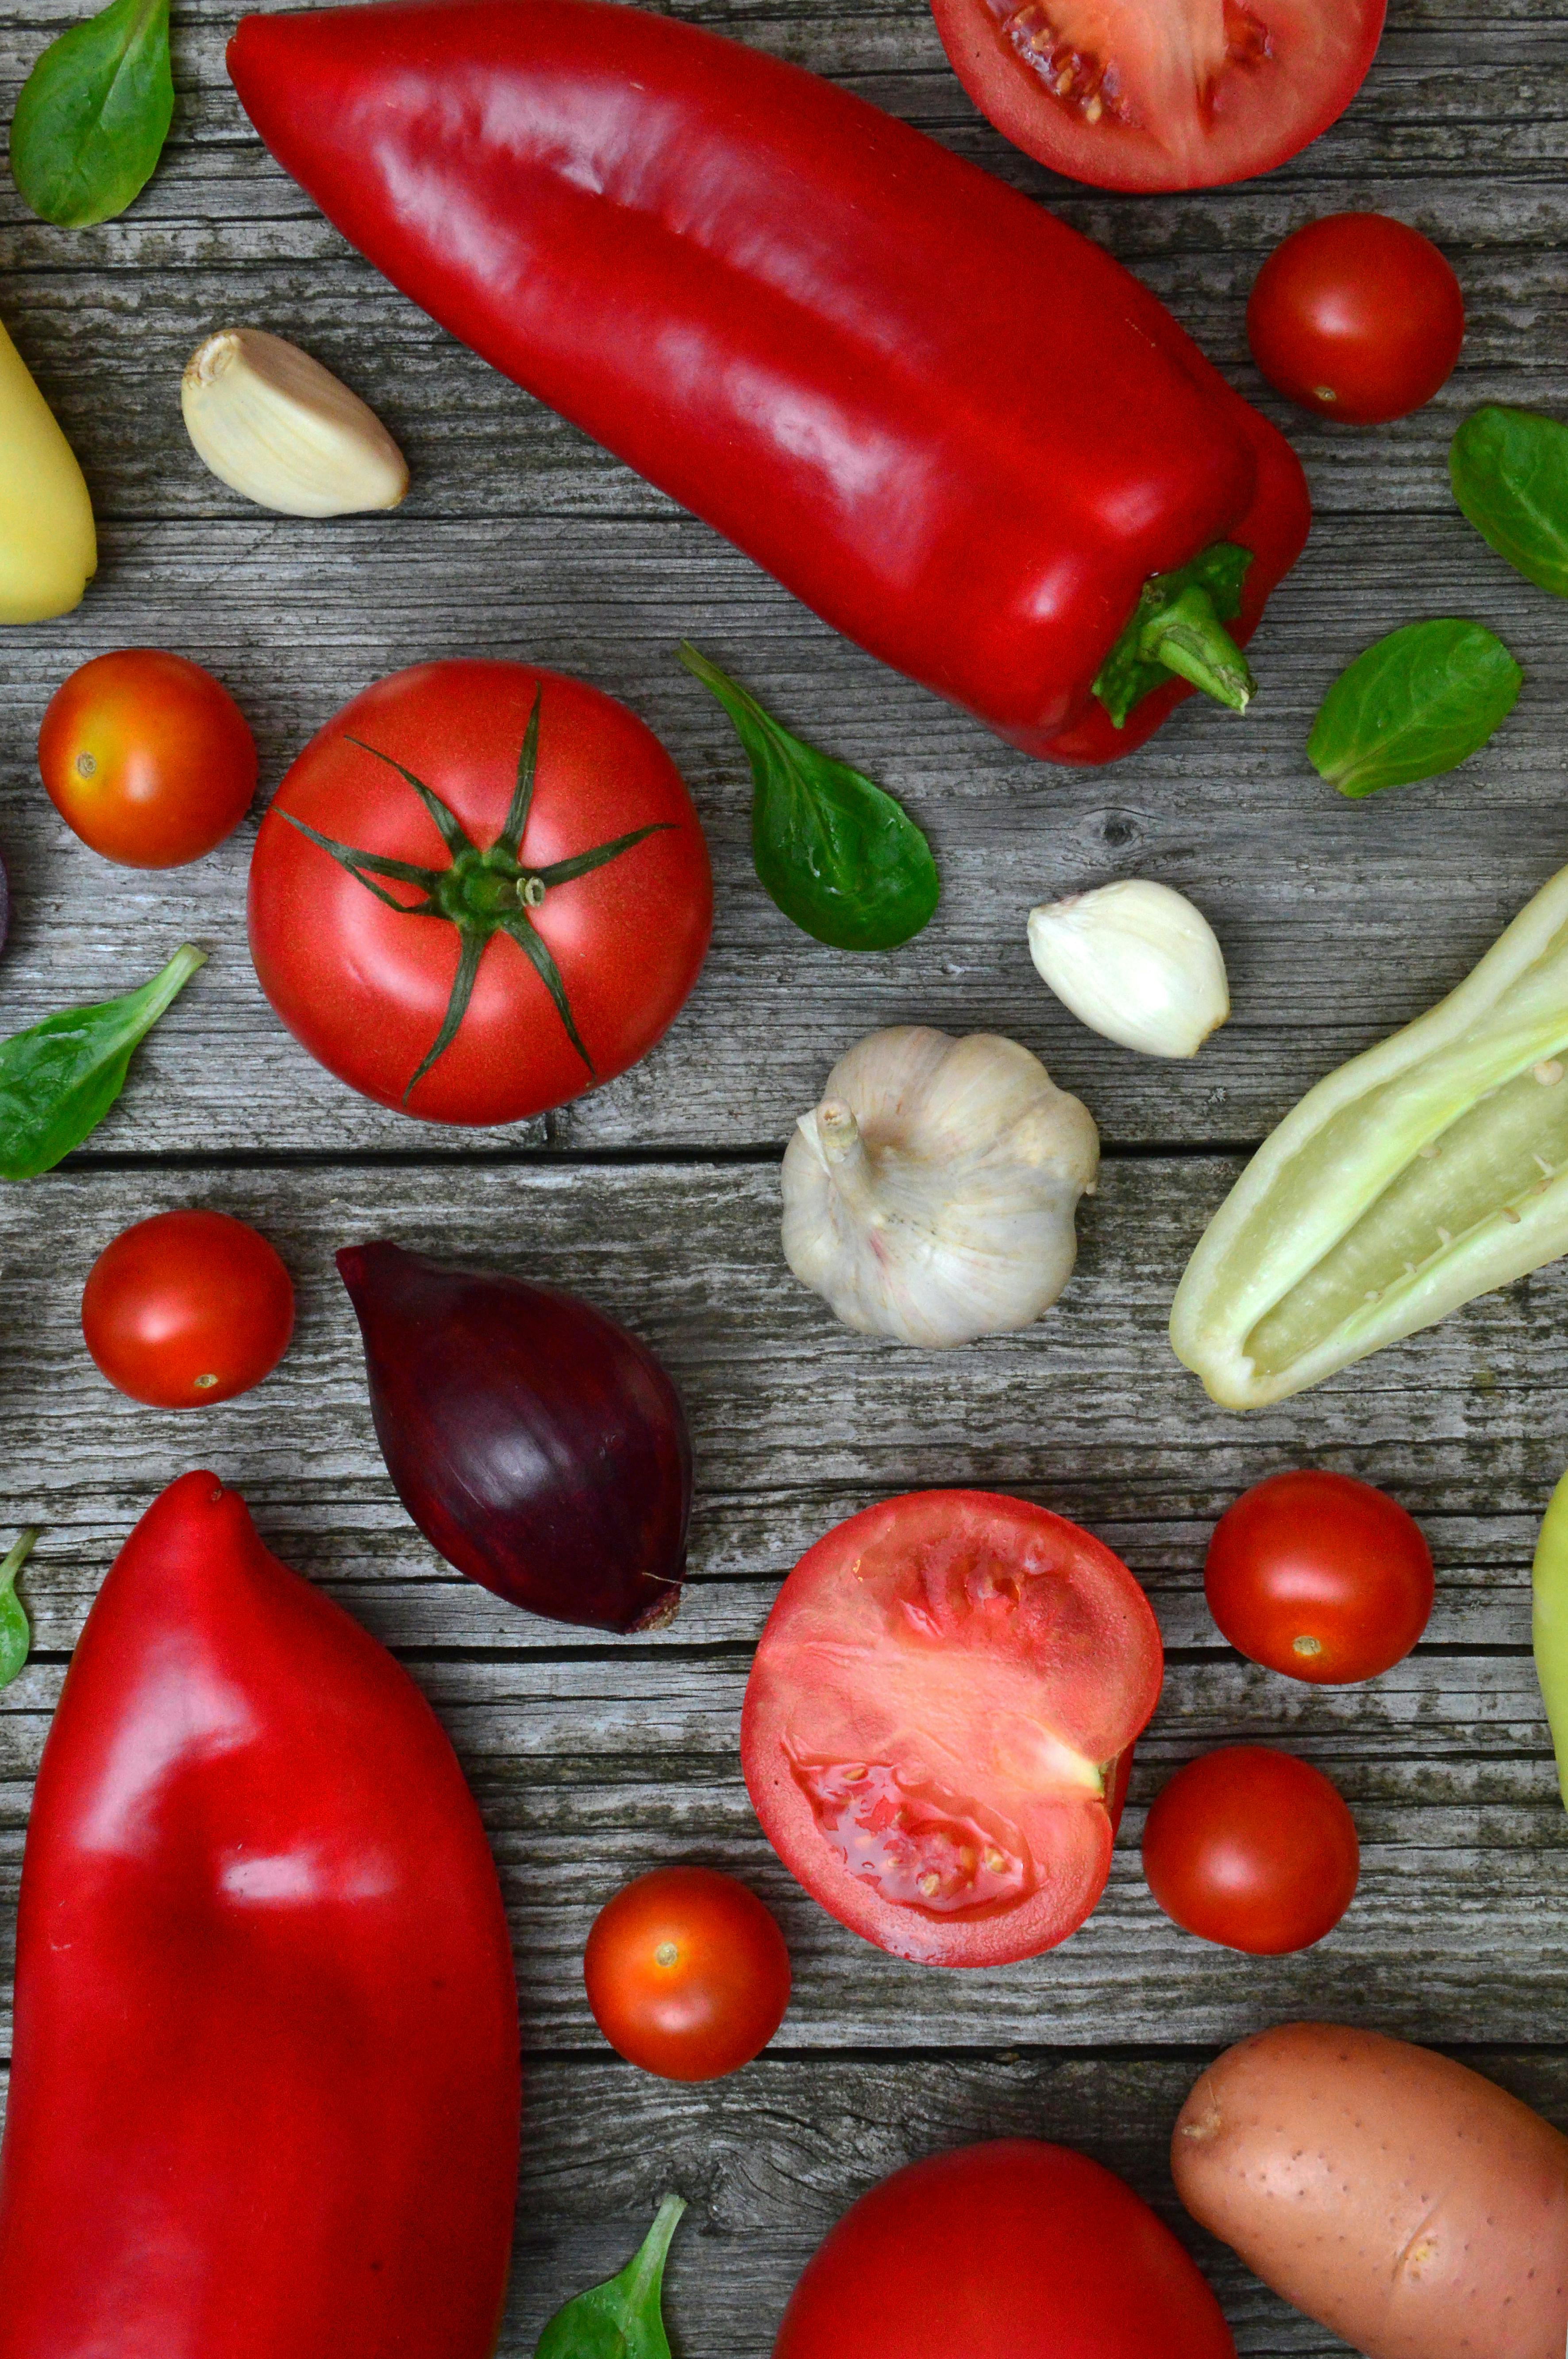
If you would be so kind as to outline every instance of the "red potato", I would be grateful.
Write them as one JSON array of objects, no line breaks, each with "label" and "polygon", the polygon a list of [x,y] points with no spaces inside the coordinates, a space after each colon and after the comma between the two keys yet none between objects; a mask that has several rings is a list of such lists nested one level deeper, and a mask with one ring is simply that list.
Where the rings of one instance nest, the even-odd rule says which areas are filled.
[{"label": "red potato", "polygon": [[1269,2286],[1372,2359],[1563,2359],[1568,2337],[1568,2139],[1508,2093],[1444,2056],[1368,2031],[1302,2022],[1263,2032],[1227,2050],[1196,2084],[1177,2121],[1171,2149],[1176,2188],[1192,2216],[1229,2245]]}]

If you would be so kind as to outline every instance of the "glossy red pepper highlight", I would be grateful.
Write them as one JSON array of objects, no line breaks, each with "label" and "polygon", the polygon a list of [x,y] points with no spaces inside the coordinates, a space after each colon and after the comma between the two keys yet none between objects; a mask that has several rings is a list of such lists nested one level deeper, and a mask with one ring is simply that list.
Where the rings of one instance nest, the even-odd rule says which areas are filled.
[{"label": "glossy red pepper highlight", "polygon": [[1188,688],[1169,679],[1116,727],[1093,686],[1149,581],[1229,542],[1252,552],[1233,636],[1244,642],[1304,540],[1311,515],[1302,471],[1284,439],[1229,387],[1154,297],[1101,249],[980,169],[830,82],[692,26],[601,0],[443,0],[245,18],[227,53],[239,96],[272,152],[362,252],[448,329],[736,543],[835,628],[1034,754],[1066,762],[1104,762],[1141,744]]},{"label": "glossy red pepper highlight", "polygon": [[21,1881],[13,2077],[0,2168],[0,2352],[15,2359],[488,2359],[498,2332],[513,2223],[520,2108],[516,1987],[497,1878],[475,1807],[435,1714],[394,1659],[350,1617],[267,1553],[240,1497],[194,1472],[169,1488],[140,1520],[106,1579],[74,1656],[40,1767]]}]

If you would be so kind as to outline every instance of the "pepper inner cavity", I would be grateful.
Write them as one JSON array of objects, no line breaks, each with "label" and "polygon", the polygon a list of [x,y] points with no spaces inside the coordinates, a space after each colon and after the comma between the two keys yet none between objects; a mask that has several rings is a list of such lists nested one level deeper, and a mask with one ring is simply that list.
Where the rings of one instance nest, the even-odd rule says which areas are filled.
[{"label": "pepper inner cavity", "polygon": [[1416,1153],[1348,1231],[1251,1331],[1244,1349],[1258,1371],[1280,1375],[1365,1309],[1459,1244],[1484,1223],[1504,1216],[1546,1188],[1568,1163],[1568,1079],[1553,1059],[1523,1072],[1465,1112],[1426,1150]]}]

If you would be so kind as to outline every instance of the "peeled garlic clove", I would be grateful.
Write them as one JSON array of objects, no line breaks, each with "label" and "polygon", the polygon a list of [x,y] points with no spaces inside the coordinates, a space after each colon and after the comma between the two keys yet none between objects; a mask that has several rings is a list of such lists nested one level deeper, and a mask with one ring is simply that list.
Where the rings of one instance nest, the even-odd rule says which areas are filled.
[{"label": "peeled garlic clove", "polygon": [[1191,1057],[1230,1014],[1226,972],[1219,943],[1201,912],[1178,891],[1157,882],[1130,878],[1037,908],[1029,914],[1029,943],[1033,964],[1054,995],[1088,1027],[1119,1044],[1149,1056]]},{"label": "peeled garlic clove", "polygon": [[221,481],[263,507],[291,516],[323,516],[395,507],[408,486],[408,469],[397,445],[370,408],[319,363],[288,341],[256,329],[229,329],[212,334],[192,355],[182,376],[181,399],[186,427],[199,457]]},{"label": "peeled garlic clove", "polygon": [[864,1039],[833,1067],[822,1102],[800,1119],[783,1160],[783,1247],[791,1270],[850,1327],[916,1344],[947,1346],[1029,1326],[1060,1295],[1076,1259],[1074,1215],[1079,1197],[1094,1190],[1099,1157],[1096,1127],[1081,1102],[1056,1088],[1040,1062],[1018,1043],[986,1034],[958,1039],[927,1027],[896,1027]]}]

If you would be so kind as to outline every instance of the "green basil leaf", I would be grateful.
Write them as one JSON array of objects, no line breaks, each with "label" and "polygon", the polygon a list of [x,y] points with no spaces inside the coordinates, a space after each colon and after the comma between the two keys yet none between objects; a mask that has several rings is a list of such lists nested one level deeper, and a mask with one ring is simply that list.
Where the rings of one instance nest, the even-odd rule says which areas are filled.
[{"label": "green basil leaf", "polygon": [[1490,547],[1529,580],[1559,596],[1568,596],[1568,425],[1533,412],[1495,405],[1477,409],[1460,425],[1450,449],[1450,476],[1457,505]]},{"label": "green basil leaf", "polygon": [[779,908],[806,933],[828,945],[855,951],[891,950],[910,939],[927,924],[939,903],[940,879],[928,840],[894,799],[870,779],[792,736],[751,696],[687,642],[678,651],[687,669],[710,690],[730,715],[749,759],[754,777],[753,851],[758,878]]},{"label": "green basil leaf", "polygon": [[100,15],[70,27],[36,61],[18,99],[11,130],[10,151],[13,174],[23,199],[38,216],[62,226],[84,227],[115,217],[130,205],[158,165],[169,129],[174,102],[169,54],[169,0],[114,0]]},{"label": "green basil leaf", "polygon": [[186,944],[160,973],[120,999],[62,1012],[0,1043],[0,1179],[17,1180],[34,1178],[51,1168],[90,1135],[120,1095],[135,1049],[205,960],[206,953]]},{"label": "green basil leaf", "polygon": [[670,2240],[686,2207],[678,2195],[665,2197],[648,2236],[637,2256],[618,2276],[587,2291],[564,2306],[547,2324],[536,2349],[535,2359],[672,2359],[661,2316],[662,2277]]},{"label": "green basil leaf", "polygon": [[1362,799],[1382,788],[1432,777],[1454,768],[1486,742],[1512,709],[1522,685],[1523,672],[1504,644],[1488,630],[1470,621],[1444,618],[1407,625],[1377,642],[1352,663],[1323,699],[1309,740],[1307,756],[1321,776],[1348,798]]},{"label": "green basil leaf", "polygon": [[24,1530],[0,1564],[0,1689],[11,1683],[25,1667],[30,1650],[31,1632],[27,1616],[16,1593],[15,1581],[40,1535],[36,1527]]},{"label": "green basil leaf", "polygon": [[1145,657],[1141,644],[1149,626],[1192,588],[1205,592],[1222,623],[1234,620],[1240,613],[1242,588],[1254,554],[1237,544],[1216,542],[1184,567],[1149,578],[1137,605],[1096,677],[1092,690],[1118,729],[1143,697],[1171,680],[1174,668]]}]

